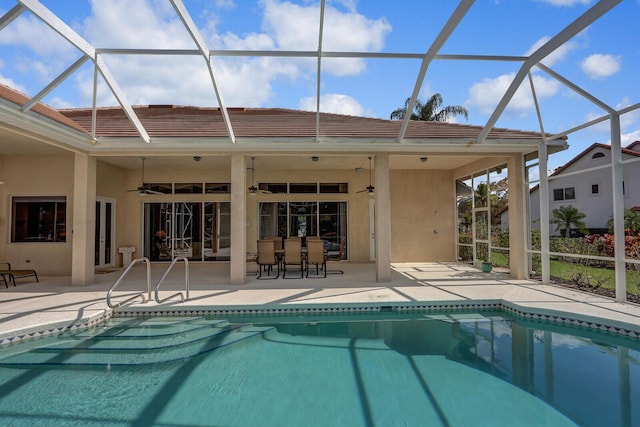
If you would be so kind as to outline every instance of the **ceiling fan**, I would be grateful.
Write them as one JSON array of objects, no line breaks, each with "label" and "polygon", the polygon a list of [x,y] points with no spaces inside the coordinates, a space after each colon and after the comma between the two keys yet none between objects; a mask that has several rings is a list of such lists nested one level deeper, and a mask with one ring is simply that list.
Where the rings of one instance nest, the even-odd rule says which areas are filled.
[{"label": "ceiling fan", "polygon": [[261,190],[257,187],[255,186],[254,175],[254,170],[255,166],[254,165],[255,157],[251,157],[251,162],[252,162],[250,170],[251,172],[251,186],[247,188],[250,195],[255,195],[259,193],[270,194],[272,193],[270,192],[265,190]]},{"label": "ceiling fan", "polygon": [[374,195],[374,192],[375,188],[372,184],[372,170],[371,163],[372,157],[370,156],[368,157],[369,163],[369,185],[363,190],[358,191],[357,193],[361,193],[366,192],[370,195]]},{"label": "ceiling fan", "polygon": [[137,189],[133,190],[129,190],[129,192],[137,191],[139,195],[156,194],[163,194],[163,193],[156,191],[152,190],[144,181],[144,164],[146,159],[145,157],[141,157],[142,166],[141,167],[141,184]]}]

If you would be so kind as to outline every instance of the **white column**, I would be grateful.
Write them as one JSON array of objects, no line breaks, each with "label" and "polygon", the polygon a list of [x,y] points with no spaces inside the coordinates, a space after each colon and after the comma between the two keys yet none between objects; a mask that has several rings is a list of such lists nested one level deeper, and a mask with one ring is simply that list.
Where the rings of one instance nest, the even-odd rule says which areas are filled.
[{"label": "white column", "polygon": [[548,155],[546,142],[542,141],[538,145],[540,185],[539,198],[540,196],[540,224],[541,246],[541,255],[542,283],[546,285],[550,283],[550,214],[549,189],[549,183],[547,174],[548,166]]},{"label": "white column", "polygon": [[375,231],[376,253],[376,278],[378,282],[391,282],[391,214],[390,191],[389,157],[387,153],[375,155]]},{"label": "white column", "polygon": [[76,153],[74,160],[74,182],[72,231],[72,271],[71,282],[72,286],[86,286],[94,283],[95,275],[94,263],[95,259],[95,214],[96,192],[96,176],[97,162],[95,158],[82,154]]},{"label": "white column", "polygon": [[246,200],[247,193],[245,156],[242,154],[233,154],[231,157],[231,230],[230,234],[231,242],[230,267],[230,285],[244,285],[246,278]]},{"label": "white column", "polygon": [[524,180],[524,159],[522,154],[512,155],[508,162],[508,186],[509,208],[508,212],[509,218],[509,241],[510,255],[509,260],[511,276],[518,279],[525,279],[529,277],[527,269],[528,261],[526,242],[527,242],[526,233],[528,229],[526,221],[529,220],[526,209],[526,197],[528,197],[529,192]]},{"label": "white column", "polygon": [[626,301],[626,277],[624,215],[623,184],[623,175],[622,154],[620,128],[620,118],[618,114],[612,114],[611,119],[611,141],[612,183],[614,232],[615,240],[614,244],[615,260],[615,289],[616,301],[621,302]]}]

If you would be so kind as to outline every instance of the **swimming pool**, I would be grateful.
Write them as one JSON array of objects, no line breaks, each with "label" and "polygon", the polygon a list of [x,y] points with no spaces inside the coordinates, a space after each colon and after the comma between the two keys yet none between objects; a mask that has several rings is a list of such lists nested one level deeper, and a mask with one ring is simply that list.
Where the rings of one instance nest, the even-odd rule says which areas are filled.
[{"label": "swimming pool", "polygon": [[0,351],[0,423],[4,425],[48,425],[273,426],[329,426],[586,425],[640,425],[640,343],[634,339],[520,319],[501,312],[437,313],[324,316],[234,319],[234,324],[222,319],[197,317],[113,319],[104,327],[12,345]]}]

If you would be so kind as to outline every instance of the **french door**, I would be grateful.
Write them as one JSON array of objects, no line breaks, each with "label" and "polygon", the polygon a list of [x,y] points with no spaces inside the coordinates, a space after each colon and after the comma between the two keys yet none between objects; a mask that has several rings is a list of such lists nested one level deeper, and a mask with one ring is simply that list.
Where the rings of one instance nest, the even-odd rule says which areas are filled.
[{"label": "french door", "polygon": [[95,225],[95,252],[94,265],[99,268],[110,266],[114,266],[115,254],[115,249],[114,245],[115,239],[115,200],[101,197],[96,197]]}]

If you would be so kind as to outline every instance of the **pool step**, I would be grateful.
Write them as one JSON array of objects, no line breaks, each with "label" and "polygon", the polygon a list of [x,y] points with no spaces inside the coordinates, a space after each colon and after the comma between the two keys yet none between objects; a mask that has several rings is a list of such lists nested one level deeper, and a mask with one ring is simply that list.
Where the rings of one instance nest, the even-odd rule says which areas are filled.
[{"label": "pool step", "polygon": [[209,352],[219,348],[234,344],[263,333],[273,328],[239,324],[233,325],[225,321],[199,319],[188,322],[176,323],[151,321],[145,322],[110,322],[108,329],[85,331],[79,335],[61,337],[54,342],[0,360],[0,366],[91,367],[141,366],[175,362]]}]

